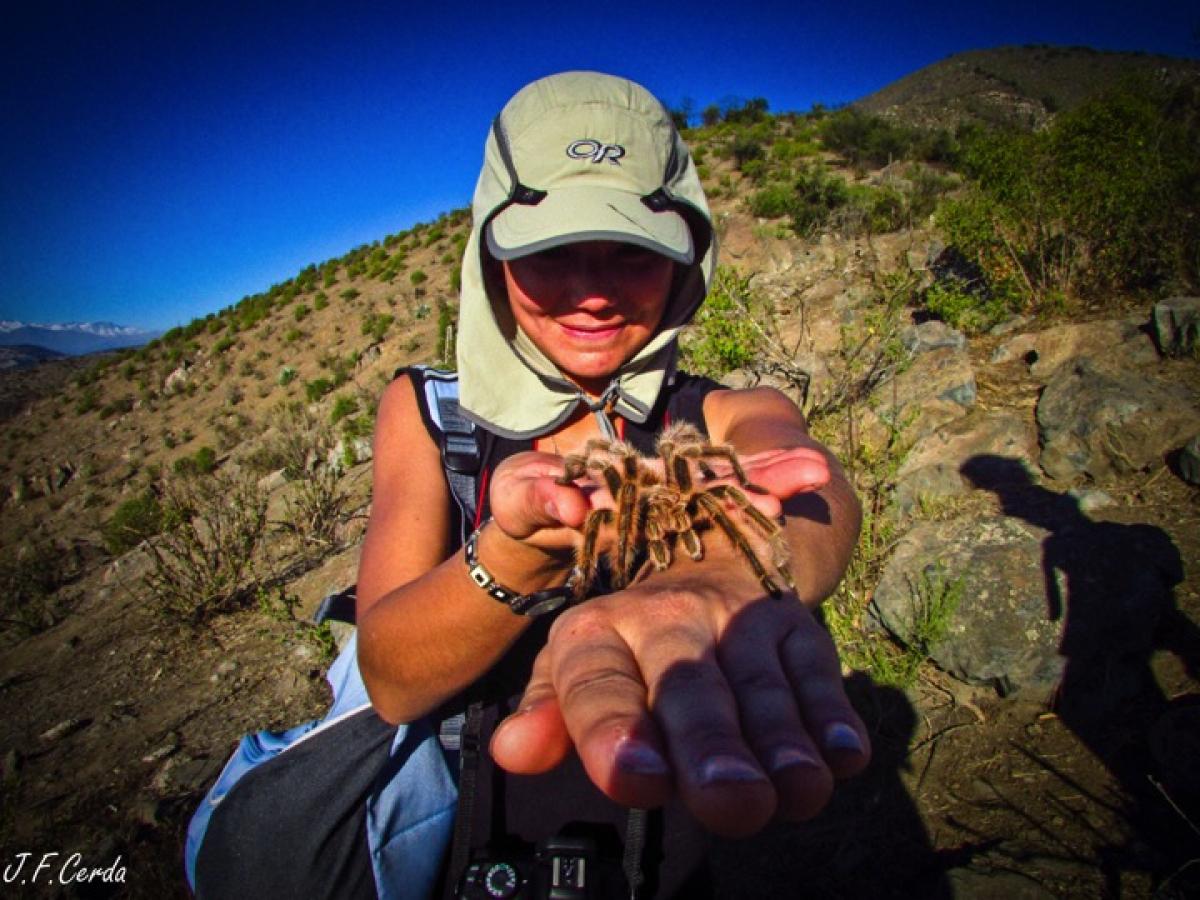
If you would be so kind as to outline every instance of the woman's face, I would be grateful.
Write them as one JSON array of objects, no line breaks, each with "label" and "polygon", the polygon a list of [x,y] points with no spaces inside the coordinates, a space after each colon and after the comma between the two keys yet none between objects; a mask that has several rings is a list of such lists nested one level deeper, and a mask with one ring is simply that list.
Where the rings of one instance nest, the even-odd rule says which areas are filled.
[{"label": "woman's face", "polygon": [[580,387],[596,396],[606,388],[612,374],[650,341],[665,314],[675,265],[666,257],[635,245],[604,240],[564,245],[504,263],[504,277],[513,318],[535,345]]}]

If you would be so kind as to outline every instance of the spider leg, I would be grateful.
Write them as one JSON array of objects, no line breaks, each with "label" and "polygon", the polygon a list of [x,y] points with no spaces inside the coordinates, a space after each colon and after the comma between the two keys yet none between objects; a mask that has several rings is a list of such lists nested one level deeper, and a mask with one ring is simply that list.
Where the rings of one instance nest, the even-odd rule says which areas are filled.
[{"label": "spider leg", "polygon": [[695,448],[695,452],[698,458],[722,459],[729,464],[739,484],[746,487],[750,482],[741,464],[734,449],[728,445],[703,445]]},{"label": "spider leg", "polygon": [[577,479],[584,476],[587,470],[588,460],[586,456],[571,454],[563,458],[564,471],[556,480],[556,484],[565,485],[571,484]]},{"label": "spider leg", "polygon": [[676,531],[672,515],[674,507],[669,496],[661,492],[652,494],[647,499],[644,517],[644,531],[649,559],[655,569],[662,571],[669,567],[671,560],[671,552],[668,536]]},{"label": "spider leg", "polygon": [[708,492],[721,499],[726,499],[737,505],[765,537],[769,538],[772,555],[772,564],[788,586],[795,591],[796,585],[788,564],[790,556],[789,549],[783,537],[783,531],[778,522],[762,514],[739,489],[730,485],[714,485]]},{"label": "spider leg", "polygon": [[731,501],[756,525],[764,536],[771,537],[779,533],[781,529],[778,523],[761,513],[748,499],[742,491],[731,485],[715,485],[707,490],[708,492],[719,499]]},{"label": "spider leg", "polygon": [[596,552],[596,547],[600,530],[605,524],[611,523],[613,516],[612,511],[607,509],[596,509],[589,512],[583,526],[583,540],[576,550],[575,559],[575,570],[570,579],[574,598],[578,600],[584,597],[596,578],[598,559]]},{"label": "spider leg", "polygon": [[695,494],[691,502],[699,510],[707,514],[726,535],[748,563],[762,586],[773,597],[779,597],[782,591],[773,580],[742,531],[730,517],[719,500],[707,492]]},{"label": "spider leg", "polygon": [[628,585],[633,574],[633,564],[637,546],[643,510],[640,502],[638,457],[632,454],[624,457],[624,472],[620,480],[619,492],[615,492],[617,543],[613,568],[613,587],[622,588]]}]

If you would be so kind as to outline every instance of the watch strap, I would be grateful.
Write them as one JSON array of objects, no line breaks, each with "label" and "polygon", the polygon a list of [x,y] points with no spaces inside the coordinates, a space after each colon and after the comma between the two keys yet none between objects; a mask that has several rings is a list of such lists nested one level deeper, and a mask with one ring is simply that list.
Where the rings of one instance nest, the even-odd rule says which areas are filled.
[{"label": "watch strap", "polygon": [[570,589],[567,585],[527,594],[521,594],[500,584],[486,567],[478,560],[478,542],[481,531],[490,521],[490,519],[469,535],[464,545],[464,553],[469,576],[473,582],[497,601],[506,605],[515,613],[529,617],[536,617],[553,611],[565,604],[570,595]]}]

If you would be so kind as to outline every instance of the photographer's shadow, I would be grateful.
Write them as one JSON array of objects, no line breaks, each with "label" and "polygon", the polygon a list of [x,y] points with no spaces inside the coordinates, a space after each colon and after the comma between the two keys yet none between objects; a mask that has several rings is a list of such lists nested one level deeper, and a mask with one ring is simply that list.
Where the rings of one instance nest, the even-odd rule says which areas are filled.
[{"label": "photographer's shadow", "polygon": [[1059,648],[1065,666],[1054,697],[1054,711],[1069,730],[1108,768],[1130,797],[1130,821],[1146,840],[1158,829],[1150,821],[1160,816],[1150,812],[1147,775],[1153,768],[1145,738],[1148,732],[1170,705],[1151,668],[1151,654],[1160,649],[1175,653],[1194,679],[1200,671],[1200,635],[1194,623],[1176,608],[1173,591],[1184,575],[1179,552],[1166,532],[1150,525],[1097,521],[1087,517],[1074,496],[1055,493],[1035,483],[1022,460],[982,454],[964,463],[960,471],[977,488],[996,493],[1005,515],[1020,518],[1048,533],[1043,542],[1042,563],[1049,620],[1063,623]]},{"label": "photographer's shadow", "polygon": [[718,841],[714,862],[715,895],[725,900],[767,897],[892,897],[949,898],[954,895],[943,873],[966,860],[980,847],[966,847],[947,853],[936,852],[902,774],[911,770],[910,748],[917,723],[916,711],[902,690],[874,683],[866,674],[856,673],[847,680],[847,691],[869,730],[873,751],[871,764],[864,773],[838,784],[830,805],[811,821],[803,823],[776,823],[754,838],[744,841]]}]

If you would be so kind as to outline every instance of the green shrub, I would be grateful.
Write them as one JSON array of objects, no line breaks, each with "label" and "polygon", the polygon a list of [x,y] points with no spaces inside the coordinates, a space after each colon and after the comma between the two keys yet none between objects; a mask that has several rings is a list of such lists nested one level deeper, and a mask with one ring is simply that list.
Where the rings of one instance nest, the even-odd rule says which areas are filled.
[{"label": "green shrub", "polygon": [[749,285],[750,278],[739,276],[734,269],[722,266],[716,272],[712,287],[681,342],[682,357],[687,369],[698,374],[719,377],[736,369],[748,367],[756,358],[761,349],[762,335],[754,324],[750,313],[755,301]]},{"label": "green shrub", "polygon": [[328,298],[324,291],[320,291],[315,295],[314,302],[314,308],[319,311],[325,309],[329,303]]},{"label": "green shrub", "polygon": [[1170,90],[1154,85],[1130,83],[1060,115],[1046,130],[1030,134],[974,128],[962,134],[959,163],[972,182],[966,197],[945,205],[937,216],[951,244],[980,269],[993,293],[1020,293],[1035,308],[1059,303],[1062,297],[1108,295],[1113,290],[1192,289],[1200,279],[1200,153],[1200,92],[1192,88]]},{"label": "green shrub", "polygon": [[371,337],[375,343],[383,340],[394,321],[394,317],[390,314],[371,313],[364,315],[361,326],[362,335]]},{"label": "green shrub", "polygon": [[215,353],[222,354],[234,346],[236,340],[232,335],[227,335],[217,340],[213,346],[213,350]]},{"label": "green shrub", "polygon": [[195,623],[220,610],[230,608],[253,596],[258,584],[254,555],[266,530],[266,498],[250,475],[216,473],[211,479],[182,478],[163,484],[163,504],[168,520],[191,523],[191,527],[168,528],[158,540],[146,544],[152,556],[152,568],[145,580],[162,612]]},{"label": "green shrub", "polygon": [[285,342],[290,343],[296,342],[303,337],[303,331],[298,328],[290,328],[283,335]]},{"label": "green shrub", "polygon": [[75,411],[77,415],[83,415],[99,407],[100,404],[98,388],[93,385],[87,385],[81,392],[75,406]]},{"label": "green shrub", "polygon": [[310,314],[311,310],[306,304],[301,303],[293,307],[293,314],[295,321],[300,322]]},{"label": "green shrub", "polygon": [[101,407],[100,412],[100,417],[105,420],[111,416],[130,412],[133,408],[135,403],[135,399],[132,394],[124,394],[113,401]]},{"label": "green shrub", "polygon": [[793,229],[800,235],[811,235],[825,225],[834,211],[847,203],[850,195],[848,187],[843,177],[828,173],[821,165],[814,165],[803,171],[795,181],[795,201],[790,211]]},{"label": "green shrub", "polygon": [[116,557],[134,548],[145,539],[161,532],[165,526],[164,511],[160,502],[152,491],[147,490],[137,496],[122,502],[101,528],[101,536],[107,550]]},{"label": "green shrub", "polygon": [[935,283],[926,290],[923,300],[925,308],[948,324],[969,334],[978,334],[986,331],[1007,318],[1016,306],[1013,298],[1002,295],[982,295],[974,293],[961,284],[952,281]]},{"label": "green shrub", "polygon": [[217,457],[214,448],[203,446],[190,456],[182,457],[173,462],[173,471],[179,476],[189,476],[206,475],[211,473],[217,468]]},{"label": "green shrub", "polygon": [[427,281],[428,277],[422,269],[415,269],[410,275],[410,281],[415,288]]},{"label": "green shrub", "polygon": [[297,376],[297,372],[295,368],[286,365],[281,368],[276,382],[281,386],[285,386],[293,381]]},{"label": "green shrub", "polygon": [[349,288],[342,291],[339,296],[346,301],[351,301],[360,296],[360,292],[354,288]]},{"label": "green shrub", "polygon": [[305,383],[305,392],[308,402],[317,402],[335,388],[333,382],[325,378],[319,378]]},{"label": "green shrub", "polygon": [[796,202],[796,192],[793,186],[776,182],[765,186],[751,195],[748,202],[751,213],[756,217],[765,218],[778,218],[790,215]]},{"label": "green shrub", "polygon": [[750,136],[741,136],[733,143],[732,151],[737,167],[744,171],[746,164],[752,161],[760,161],[765,157],[766,152],[762,143]]},{"label": "green shrub", "polygon": [[342,433],[348,438],[352,439],[370,436],[374,429],[374,418],[369,413],[345,418],[342,423]]},{"label": "green shrub", "polygon": [[331,424],[335,424],[358,411],[358,402],[351,396],[342,394],[336,397],[333,404],[330,415],[330,420]]}]

